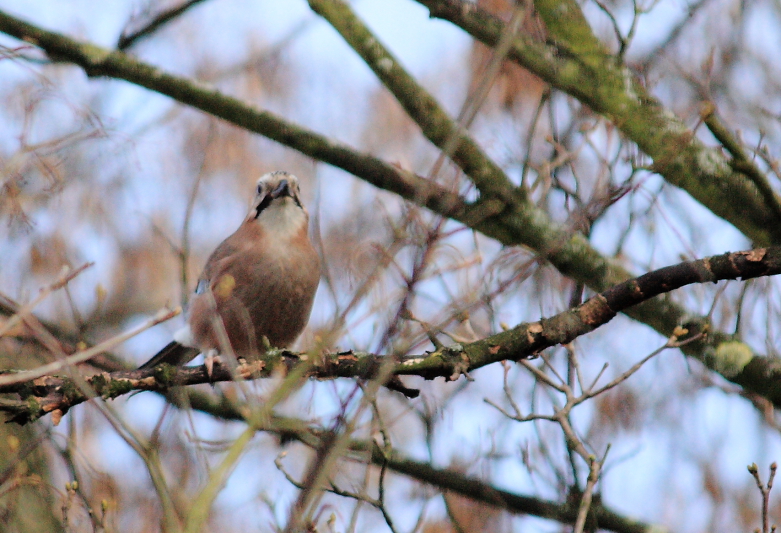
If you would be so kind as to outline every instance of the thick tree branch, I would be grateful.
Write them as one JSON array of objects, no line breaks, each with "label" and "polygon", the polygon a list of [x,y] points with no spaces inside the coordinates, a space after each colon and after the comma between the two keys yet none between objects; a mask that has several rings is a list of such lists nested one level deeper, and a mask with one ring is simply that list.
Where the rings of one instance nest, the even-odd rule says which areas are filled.
[{"label": "thick tree branch", "polygon": [[[374,185],[464,224],[506,245],[526,245],[550,262],[563,274],[599,292],[632,277],[620,265],[602,256],[579,234],[565,229],[552,222],[545,212],[530,203],[517,199],[511,204],[495,197],[481,198],[472,204],[435,183],[334,142],[323,136],[283,120],[279,117],[186,79],[173,76],[119,52],[113,52],[41,29],[0,11],[0,31],[39,46],[54,60],[71,62],[83,68],[88,75],[123,79],[157,92],[293,148],[304,154],[342,169]],[[715,356],[732,337],[712,331],[705,341],[690,344],[682,349],[725,377],[781,407],[781,393],[772,378],[779,372],[772,360],[752,354],[750,364],[742,365],[737,373],[723,368]],[[525,41],[520,36],[511,50],[511,56],[547,80],[569,73],[558,82],[566,81],[575,96],[586,98],[589,94],[580,95],[578,86],[592,86],[595,80],[573,77],[569,74],[583,73],[581,62],[558,55],[557,49]],[[705,318],[695,319],[681,307],[666,299],[656,299],[641,303],[625,311],[627,315],[650,326],[667,338],[685,320],[697,331],[708,326]],[[450,0],[446,2],[428,2],[435,16],[450,17],[465,29],[490,45],[501,35],[502,23],[470,5]],[[765,231],[781,232],[781,224],[769,224],[759,233],[754,232],[760,242],[770,238]],[[746,202],[740,216],[753,216],[764,210],[752,202]],[[731,206],[742,201],[743,195],[739,192],[727,194]],[[674,125],[679,123],[655,108],[664,117]],[[710,161],[709,152],[702,152],[703,161]]]},{"label": "thick tree branch", "polygon": [[347,171],[374,185],[447,216],[466,216],[465,205],[459,196],[410,172],[404,171],[369,155],[358,153],[323,136],[287,121],[270,112],[262,110],[193,81],[168,74],[157,68],[137,60],[121,52],[108,50],[91,44],[83,43],[56,33],[44,30],[0,11],[0,31],[41,48],[54,61],[70,62],[82,68],[88,76],[122,79],[167,96],[253,132],[260,134],[311,157]]},{"label": "thick tree branch", "polygon": [[[717,215],[728,221],[759,245],[767,245],[781,242],[781,221],[751,181],[732,169],[724,156],[717,150],[706,146],[685,125],[650,94],[632,72],[617,60],[592,33],[576,2],[568,0],[538,0],[535,5],[553,36],[554,44],[535,42],[528,37],[518,36],[510,50],[509,57],[553,86],[571,95],[610,120],[643,151],[653,159],[653,169],[671,183],[683,189]],[[429,9],[432,17],[448,20],[488,46],[496,46],[504,30],[504,22],[472,3],[461,0],[416,0]]]},{"label": "thick tree branch", "polygon": [[[781,246],[720,255],[663,268],[618,285],[591,298],[579,306],[537,322],[520,324],[511,329],[468,344],[457,344],[422,354],[404,357],[393,371],[397,375],[412,375],[430,379],[438,377],[454,380],[464,373],[504,360],[516,361],[530,357],[549,347],[567,343],[609,322],[618,312],[663,293],[691,284],[740,278],[744,280],[781,273]],[[166,365],[151,369],[98,374],[84,379],[98,397],[114,398],[135,390],[164,391],[171,387],[213,382],[266,377],[284,367],[289,371],[301,360],[310,364],[309,377],[328,379],[340,377],[370,379],[376,376],[387,356],[353,351],[319,355],[295,353],[285,350],[269,350],[252,362],[240,364],[235,374],[228,365],[216,363],[210,376],[204,366],[177,368]],[[0,393],[17,393],[20,400],[5,400],[0,403],[0,411],[8,412],[13,421],[24,424],[56,410],[60,416],[73,406],[91,399],[68,378],[49,376],[27,382],[0,386]],[[739,342],[733,340],[711,354],[712,362],[726,376],[740,375],[752,362],[751,349]],[[769,383],[777,383],[781,373],[781,368],[774,367],[773,373],[765,376]],[[774,385],[767,392],[773,399],[781,396],[781,387]],[[703,334],[702,329],[696,326],[682,334],[688,336]]]}]

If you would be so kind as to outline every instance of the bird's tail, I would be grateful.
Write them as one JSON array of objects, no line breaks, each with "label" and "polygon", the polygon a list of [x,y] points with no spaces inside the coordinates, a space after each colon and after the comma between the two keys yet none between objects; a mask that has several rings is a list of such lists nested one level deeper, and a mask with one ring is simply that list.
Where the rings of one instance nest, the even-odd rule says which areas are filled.
[{"label": "bird's tail", "polygon": [[172,341],[149,360],[137,368],[140,370],[153,368],[161,364],[166,363],[176,367],[182,365],[193,359],[199,352],[199,350],[191,347],[184,346],[176,341]]}]

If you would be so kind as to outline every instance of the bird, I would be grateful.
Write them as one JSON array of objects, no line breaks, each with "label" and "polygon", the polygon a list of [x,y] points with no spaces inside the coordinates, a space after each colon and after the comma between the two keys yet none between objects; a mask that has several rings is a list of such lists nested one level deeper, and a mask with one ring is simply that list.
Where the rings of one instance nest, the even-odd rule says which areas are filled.
[{"label": "bird", "polygon": [[308,322],[320,277],[320,259],[308,236],[309,214],[301,202],[298,177],[284,171],[275,171],[263,175],[258,180],[248,214],[237,230],[223,241],[209,257],[199,278],[187,314],[187,325],[175,333],[172,341],[138,369],[149,369],[165,363],[175,366],[185,365],[202,352],[207,359],[207,368],[211,370],[210,363],[217,354],[224,355],[226,351],[237,358],[252,360],[265,350],[266,343],[277,348],[286,348],[294,343]]}]

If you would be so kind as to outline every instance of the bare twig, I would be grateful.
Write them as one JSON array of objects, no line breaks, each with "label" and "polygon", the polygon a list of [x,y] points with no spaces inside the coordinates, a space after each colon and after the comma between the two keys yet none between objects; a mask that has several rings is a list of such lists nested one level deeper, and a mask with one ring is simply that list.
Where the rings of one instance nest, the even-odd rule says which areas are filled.
[{"label": "bare twig", "polygon": [[387,358],[378,372],[376,377],[364,388],[364,393],[358,406],[350,420],[340,420],[336,430],[329,431],[322,444],[317,450],[317,457],[310,463],[306,477],[305,489],[299,494],[298,499],[291,508],[291,515],[285,532],[297,532],[313,513],[316,506],[322,496],[322,486],[325,480],[329,478],[339,459],[348,451],[352,433],[363,411],[370,407],[379,389],[390,377],[394,368],[393,358]]},{"label": "bare twig", "polygon": [[31,313],[33,309],[53,292],[63,287],[85,270],[95,263],[87,263],[74,270],[66,268],[60,278],[50,285],[42,289],[34,300],[18,309],[15,314],[8,319],[4,325],[0,326],[0,338],[13,329],[18,324],[25,319],[26,316]]},{"label": "bare twig", "polygon": [[716,112],[715,104],[708,102],[702,114],[703,119],[709,130],[732,156],[731,166],[737,171],[742,173],[752,181],[764,199],[768,207],[772,209],[776,216],[781,220],[781,200],[770,184],[766,176],[749,157],[741,143],[728,129]]},{"label": "bare twig", "polygon": [[143,324],[133,329],[109,339],[86,350],[81,351],[62,359],[39,367],[33,370],[19,372],[14,374],[0,375],[0,386],[6,386],[31,381],[38,378],[58,371],[66,367],[85,362],[97,355],[112,349],[128,339],[133,337],[144,331],[181,313],[181,308],[173,310],[163,310],[154,317]]},{"label": "bare twig", "polygon": [[[577,484],[577,470],[572,450],[588,465],[588,475],[585,487],[580,494],[580,500],[573,533],[582,533],[586,527],[596,485],[609,449],[609,444],[600,460],[587,450],[586,446],[573,427],[570,417],[573,409],[584,402],[620,384],[636,372],[650,359],[666,349],[678,347],[688,342],[695,342],[702,337],[702,333],[689,337],[682,342],[677,339],[689,332],[680,327],[675,336],[671,337],[662,347],[654,351],[599,389],[593,389],[598,379],[602,374],[602,370],[590,387],[576,395],[575,381],[568,375],[566,379],[558,373],[547,357],[542,357],[547,371],[553,373],[553,378],[529,361],[524,360],[520,363],[533,374],[536,380],[564,395],[565,401],[564,405],[554,409],[554,413],[545,415],[534,413],[521,417],[520,411],[506,386],[505,393],[515,413],[511,414],[495,403],[487,399],[485,401],[501,412],[505,416],[520,422],[539,420],[547,420],[557,423],[563,432],[570,456],[574,479]],[[568,366],[572,366],[576,355],[571,352],[568,356]]]},{"label": "bare twig", "polygon": [[148,37],[165,24],[171,21],[196,5],[205,0],[188,0],[178,6],[162,11],[141,28],[133,32],[127,34],[123,32],[118,41],[117,46],[118,50],[125,50],[131,47],[139,41]]},{"label": "bare twig", "polygon": [[771,527],[769,524],[769,497],[773,484],[774,479],[777,469],[777,465],[774,461],[770,466],[769,471],[769,478],[766,486],[763,484],[760,477],[757,465],[754,463],[748,466],[748,470],[754,478],[758,488],[760,490],[762,497],[762,533],[773,533],[776,529],[775,524]]}]

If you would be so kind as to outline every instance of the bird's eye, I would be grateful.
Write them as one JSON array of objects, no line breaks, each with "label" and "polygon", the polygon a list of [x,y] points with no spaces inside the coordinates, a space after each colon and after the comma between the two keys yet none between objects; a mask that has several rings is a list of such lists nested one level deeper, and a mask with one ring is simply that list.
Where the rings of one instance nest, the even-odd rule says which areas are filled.
[{"label": "bird's eye", "polygon": [[262,195],[263,193],[263,188],[264,190],[263,184],[258,184],[257,189],[257,193],[258,195]]}]

